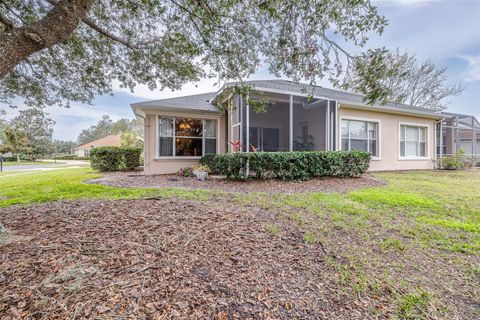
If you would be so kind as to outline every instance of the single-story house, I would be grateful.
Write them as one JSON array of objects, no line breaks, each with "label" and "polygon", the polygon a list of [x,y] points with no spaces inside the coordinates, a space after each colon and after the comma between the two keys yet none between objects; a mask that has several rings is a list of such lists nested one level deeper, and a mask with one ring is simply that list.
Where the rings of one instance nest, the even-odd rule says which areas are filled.
[{"label": "single-story house", "polygon": [[[401,104],[369,105],[363,102],[363,97],[357,94],[283,80],[246,81],[253,88],[247,100],[227,89],[234,87],[237,83],[227,83],[219,91],[174,98],[134,103],[130,104],[136,117],[144,122],[144,171],[146,175],[176,173],[180,168],[194,166],[203,154],[233,152],[235,148],[231,142],[239,142],[243,152],[261,151],[268,152],[306,150],[364,150],[370,152],[372,156],[370,171],[396,170],[435,169],[438,150],[442,144],[440,132],[445,115],[428,109]],[[255,112],[250,100],[268,98],[267,112]],[[216,103],[222,103],[226,108],[217,108]]]},{"label": "single-story house", "polygon": [[90,154],[90,150],[95,147],[112,146],[120,146],[121,144],[121,137],[120,133],[115,135],[109,135],[99,139],[76,147],[72,149],[72,153],[77,156],[80,157],[89,157]]}]

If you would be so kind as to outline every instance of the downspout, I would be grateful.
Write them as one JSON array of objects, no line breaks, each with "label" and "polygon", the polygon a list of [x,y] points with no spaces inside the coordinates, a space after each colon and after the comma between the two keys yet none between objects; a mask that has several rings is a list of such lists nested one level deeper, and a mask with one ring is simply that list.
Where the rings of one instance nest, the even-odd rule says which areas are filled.
[{"label": "downspout", "polygon": [[331,120],[330,111],[330,101],[332,100],[328,100],[327,104],[326,113],[326,151],[330,151],[331,149],[331,139],[330,124]]},{"label": "downspout", "polygon": [[290,152],[293,151],[293,95],[290,95],[289,98],[289,150]]},{"label": "downspout", "polygon": [[338,142],[339,142],[340,137],[339,136],[339,114],[338,109],[339,111],[339,105],[337,101],[335,99],[335,115],[334,119],[335,123],[334,134],[334,141],[335,151],[339,150],[340,147]]},{"label": "downspout", "polygon": [[443,156],[443,122],[445,119],[445,117],[444,116],[441,120],[437,120],[435,123],[435,127],[437,130],[437,126],[438,122],[440,124],[439,129],[439,140],[440,138],[439,145],[439,153],[437,156],[436,147],[437,143],[436,138],[437,140],[437,136],[435,133],[435,169],[440,169],[438,168],[439,164],[439,159],[441,160]]},{"label": "downspout", "polygon": [[[231,114],[233,113],[229,110],[231,110],[231,105],[230,101],[227,110],[225,110],[225,145],[224,143],[225,152],[223,153],[229,153],[228,147],[229,149],[229,143],[227,142],[231,141],[230,133],[231,121],[230,122],[230,127],[229,124],[229,119],[231,119]],[[220,150],[218,150],[218,153],[220,153]]]},{"label": "downspout", "polygon": [[135,116],[140,118],[143,119],[144,123],[144,145],[143,149],[144,165],[144,170],[143,172],[145,176],[146,172],[146,166],[148,160],[148,165],[150,165],[150,160],[148,156],[147,158],[146,151],[146,141],[147,141],[146,137],[148,130],[149,125],[147,125],[146,117],[141,115],[135,111],[134,114]]}]

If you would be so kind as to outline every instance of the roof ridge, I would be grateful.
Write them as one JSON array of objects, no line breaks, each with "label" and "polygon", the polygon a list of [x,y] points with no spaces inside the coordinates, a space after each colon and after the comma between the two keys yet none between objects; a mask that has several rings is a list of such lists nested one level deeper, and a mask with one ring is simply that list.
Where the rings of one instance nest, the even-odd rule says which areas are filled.
[{"label": "roof ridge", "polygon": [[[359,93],[353,92],[341,89],[325,87],[320,85],[313,85],[303,82],[296,82],[291,80],[285,79],[272,79],[270,80],[266,79],[264,80],[253,80],[250,82],[261,81],[269,81],[282,82],[295,85],[302,85],[312,87],[315,89],[327,90],[333,92],[344,94],[348,94],[354,96],[363,98],[366,95]],[[389,101],[385,104],[388,105],[401,106],[405,107],[421,109],[422,110],[434,112],[435,111],[428,108],[420,106],[416,106],[404,103],[400,103],[392,101]]]}]

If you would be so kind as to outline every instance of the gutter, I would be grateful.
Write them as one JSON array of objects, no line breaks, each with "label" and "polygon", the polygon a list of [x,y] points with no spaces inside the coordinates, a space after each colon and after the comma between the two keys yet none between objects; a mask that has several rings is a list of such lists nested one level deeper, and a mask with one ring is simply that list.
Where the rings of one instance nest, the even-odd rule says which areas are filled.
[{"label": "gutter", "polygon": [[[435,144],[435,163],[436,161],[435,169],[439,169],[437,166],[438,158],[442,159],[443,155],[443,129],[442,124],[446,117],[444,117],[441,119],[436,121],[435,124],[435,140],[434,138]],[[436,132],[437,128],[437,124],[440,123],[440,133],[439,137],[440,137],[439,151],[439,155],[437,157],[437,149],[436,151],[437,144],[437,140],[436,142],[437,136]]]}]

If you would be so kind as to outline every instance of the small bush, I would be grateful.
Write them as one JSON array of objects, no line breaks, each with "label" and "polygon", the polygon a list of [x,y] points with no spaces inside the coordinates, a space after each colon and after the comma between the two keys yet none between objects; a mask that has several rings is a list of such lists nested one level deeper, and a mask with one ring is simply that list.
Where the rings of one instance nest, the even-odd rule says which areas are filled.
[{"label": "small bush", "polygon": [[140,165],[140,157],[142,150],[141,148],[129,147],[117,147],[109,146],[107,147],[99,147],[91,149],[90,155],[91,163],[91,167],[96,170],[103,171],[132,170]]},{"label": "small bush", "polygon": [[205,172],[209,173],[211,172],[209,167],[206,165],[200,164],[198,165],[193,168],[193,171]]},{"label": "small bush", "polygon": [[301,181],[324,176],[337,176],[346,177],[359,176],[367,171],[370,163],[370,154],[362,151],[328,151],[324,152],[306,151],[295,151],[293,152],[265,152],[217,154],[205,156],[201,159],[200,163],[207,165],[212,171],[232,179],[248,179],[247,170],[255,178],[273,178],[285,180],[292,180]]},{"label": "small bush", "polygon": [[193,177],[193,169],[189,167],[185,167],[187,168],[181,168],[177,173],[178,176],[189,177]]},{"label": "small bush", "polygon": [[440,160],[440,167],[441,169],[452,170],[464,169],[465,167],[465,154],[464,150],[461,149],[457,151],[455,155],[447,156],[442,157]]},{"label": "small bush", "polygon": [[215,169],[215,158],[216,154],[206,154],[200,159],[199,163],[202,165],[208,166],[209,170],[210,168],[210,173],[216,173]]},{"label": "small bush", "polygon": [[121,154],[122,152],[122,158],[124,162],[123,165],[125,170],[132,170],[140,166],[140,159],[142,152],[142,148],[138,147],[121,147],[120,149],[119,147]]}]

